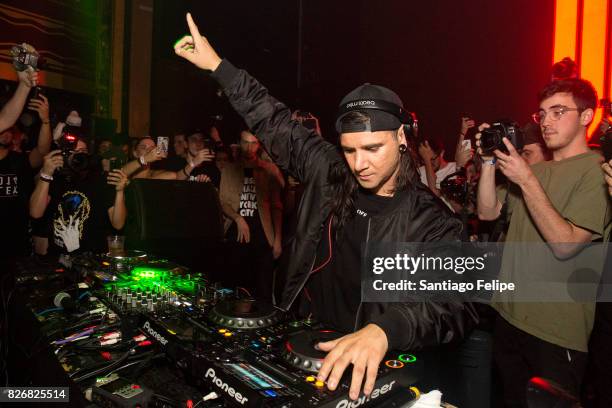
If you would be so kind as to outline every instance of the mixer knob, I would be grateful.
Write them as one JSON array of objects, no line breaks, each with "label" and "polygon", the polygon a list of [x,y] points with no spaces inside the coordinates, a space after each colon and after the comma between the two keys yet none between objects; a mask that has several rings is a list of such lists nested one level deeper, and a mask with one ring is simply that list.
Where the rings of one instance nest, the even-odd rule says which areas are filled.
[{"label": "mixer knob", "polygon": [[260,319],[260,320],[257,321],[257,324],[260,326],[264,326],[264,321]]},{"label": "mixer knob", "polygon": [[249,327],[253,327],[255,324],[255,322],[251,320],[249,320],[248,319],[247,324]]},{"label": "mixer knob", "polygon": [[321,368],[322,364],[321,362],[315,362],[315,367],[317,371]]},{"label": "mixer knob", "polygon": [[294,365],[299,365],[301,361],[302,360],[298,357],[294,357],[293,362]]},{"label": "mixer knob", "polygon": [[310,360],[305,360],[303,363],[304,368],[306,368],[307,369],[311,367],[311,365],[312,365]]},{"label": "mixer knob", "polygon": [[237,322],[237,326],[239,327],[243,327],[244,325],[244,321],[242,320],[238,320]]},{"label": "mixer knob", "polygon": [[228,327],[229,326],[232,326],[234,323],[233,319],[229,319],[227,322]]}]

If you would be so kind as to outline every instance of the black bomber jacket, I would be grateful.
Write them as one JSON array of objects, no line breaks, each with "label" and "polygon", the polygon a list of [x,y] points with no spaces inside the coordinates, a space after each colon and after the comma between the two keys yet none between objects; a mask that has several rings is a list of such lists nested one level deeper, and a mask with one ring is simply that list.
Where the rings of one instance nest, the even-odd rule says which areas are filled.
[{"label": "black bomber jacket", "polygon": [[[245,71],[237,69],[225,59],[211,76],[218,81],[232,106],[242,117],[276,164],[304,184],[304,192],[298,208],[296,234],[290,244],[289,255],[290,262],[285,273],[286,280],[280,307],[287,311],[304,287],[314,266],[317,250],[321,239],[328,239],[323,230],[330,216],[329,202],[332,194],[328,177],[333,166],[344,165],[344,161],[336,147],[291,119],[291,112],[286,106],[268,94],[267,89]],[[472,303],[458,301],[436,302],[381,303],[361,303],[356,319],[355,330],[370,323],[378,324],[386,333],[390,349],[415,349],[445,343],[462,338],[479,321]],[[371,218],[368,230],[368,240],[374,242],[403,242],[458,241],[462,227],[460,222],[419,181],[407,189],[396,193],[389,210],[378,216]]]}]

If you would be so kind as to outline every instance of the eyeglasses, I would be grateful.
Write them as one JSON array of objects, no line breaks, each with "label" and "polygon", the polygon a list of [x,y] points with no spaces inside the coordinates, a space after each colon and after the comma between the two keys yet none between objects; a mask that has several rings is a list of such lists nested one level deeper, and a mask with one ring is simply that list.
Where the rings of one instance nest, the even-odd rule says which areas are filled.
[{"label": "eyeglasses", "polygon": [[563,115],[568,112],[573,111],[582,111],[578,108],[571,108],[563,106],[558,106],[560,107],[555,107],[549,110],[550,111],[541,110],[538,112],[532,114],[532,118],[534,122],[538,124],[542,124],[549,113],[551,114],[551,118],[554,122],[560,120]]}]

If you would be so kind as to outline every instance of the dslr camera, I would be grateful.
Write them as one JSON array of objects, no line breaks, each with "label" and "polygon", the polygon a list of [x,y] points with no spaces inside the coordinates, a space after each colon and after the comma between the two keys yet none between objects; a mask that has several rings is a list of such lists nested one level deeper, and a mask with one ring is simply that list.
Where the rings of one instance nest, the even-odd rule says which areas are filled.
[{"label": "dslr camera", "polygon": [[518,124],[511,120],[499,120],[492,123],[490,127],[485,129],[481,132],[480,147],[482,151],[482,155],[491,155],[495,150],[499,150],[507,154],[508,150],[502,140],[505,136],[517,150],[521,150],[524,146],[524,142],[523,133]]},{"label": "dslr camera", "polygon": [[43,61],[39,54],[34,47],[26,43],[21,43],[23,44],[13,46],[10,50],[10,54],[12,58],[15,69],[19,72],[25,71],[29,68],[36,70],[40,68]]},{"label": "dslr camera", "polygon": [[88,154],[83,152],[75,152],[78,141],[78,134],[71,129],[69,125],[65,125],[62,135],[57,142],[68,169],[79,172],[88,168],[90,164],[90,159]]}]

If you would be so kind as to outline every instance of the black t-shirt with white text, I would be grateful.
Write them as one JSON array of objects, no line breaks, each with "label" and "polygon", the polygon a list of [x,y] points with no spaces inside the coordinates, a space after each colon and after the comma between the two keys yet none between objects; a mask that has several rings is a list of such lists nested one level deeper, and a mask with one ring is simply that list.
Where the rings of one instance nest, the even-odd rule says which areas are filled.
[{"label": "black t-shirt with white text", "polygon": [[[257,194],[255,181],[252,168],[244,168],[244,178],[243,187],[241,193],[239,207],[238,211],[239,215],[243,217],[249,226],[250,234],[250,244],[257,246],[267,242],[263,229],[257,206]],[[230,240],[235,241],[237,237],[237,227],[234,222],[229,229],[227,235]]]},{"label": "black t-shirt with white text", "polygon": [[2,230],[0,234],[0,256],[27,255],[28,251],[29,200],[33,187],[33,180],[34,174],[26,154],[11,151],[4,159],[0,160],[0,209]]},{"label": "black t-shirt with white text", "polygon": [[[348,333],[354,330],[355,320],[361,299],[361,245],[366,241],[369,218],[379,214],[391,203],[392,197],[379,196],[360,189],[355,200],[356,211],[354,217],[347,222],[336,240],[332,230],[332,256],[326,266],[313,274],[307,286],[311,300],[310,308],[315,319],[341,332]],[[321,240],[316,259],[315,266],[323,265],[329,258],[329,242],[327,238]],[[328,233],[327,225],[324,234]]]}]

